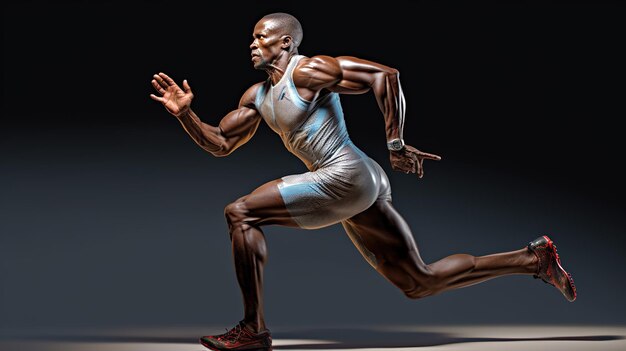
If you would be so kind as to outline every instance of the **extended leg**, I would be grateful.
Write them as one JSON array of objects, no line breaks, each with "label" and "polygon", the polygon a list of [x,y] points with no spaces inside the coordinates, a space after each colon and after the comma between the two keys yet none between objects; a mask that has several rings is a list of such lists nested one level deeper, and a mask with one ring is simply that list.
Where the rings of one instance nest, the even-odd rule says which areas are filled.
[{"label": "extended leg", "polygon": [[513,251],[478,257],[465,254],[451,255],[431,264],[425,264],[422,260],[410,229],[404,220],[393,207],[391,201],[378,200],[369,209],[343,222],[344,228],[357,247],[374,268],[411,298],[419,298],[436,294],[448,290],[467,286],[500,276],[512,274],[526,274],[531,275],[537,272],[537,257],[526,248]]}]

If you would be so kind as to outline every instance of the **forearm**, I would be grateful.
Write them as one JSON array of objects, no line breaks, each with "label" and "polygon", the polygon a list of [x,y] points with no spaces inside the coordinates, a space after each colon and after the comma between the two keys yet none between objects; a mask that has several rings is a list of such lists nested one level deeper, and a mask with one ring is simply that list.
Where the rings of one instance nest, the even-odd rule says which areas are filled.
[{"label": "forearm", "polygon": [[387,141],[395,139],[403,139],[403,133],[405,114],[405,101],[399,78],[399,73],[395,70],[388,70],[390,71],[381,72],[374,83],[373,90],[380,108],[383,114],[385,121],[386,135]]},{"label": "forearm", "polygon": [[220,128],[208,124],[201,121],[199,117],[190,108],[188,111],[176,117],[182,125],[184,129],[196,144],[208,152],[216,156],[217,156],[224,152],[226,145],[225,139],[221,134]]}]

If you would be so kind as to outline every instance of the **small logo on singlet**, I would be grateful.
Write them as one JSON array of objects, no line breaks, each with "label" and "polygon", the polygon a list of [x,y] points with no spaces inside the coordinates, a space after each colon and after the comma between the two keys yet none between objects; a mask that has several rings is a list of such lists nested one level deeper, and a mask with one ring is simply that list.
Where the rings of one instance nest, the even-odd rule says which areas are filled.
[{"label": "small logo on singlet", "polygon": [[[278,98],[279,101],[285,98],[286,96],[286,88],[288,87],[284,86],[281,91]],[[287,96],[287,100],[289,101],[290,100]]]}]

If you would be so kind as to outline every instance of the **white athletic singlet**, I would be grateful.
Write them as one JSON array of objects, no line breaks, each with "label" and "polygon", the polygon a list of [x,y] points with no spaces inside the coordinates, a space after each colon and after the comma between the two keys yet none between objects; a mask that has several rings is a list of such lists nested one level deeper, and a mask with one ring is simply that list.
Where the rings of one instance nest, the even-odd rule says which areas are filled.
[{"label": "white athletic singlet", "polygon": [[387,176],[382,168],[353,144],[348,135],[338,93],[323,92],[310,101],[304,100],[297,92],[292,76],[293,70],[304,56],[297,55],[292,57],[282,78],[273,86],[269,78],[257,92],[255,103],[256,108],[270,128],[280,135],[286,148],[304,162],[309,171],[302,174],[285,176],[279,184],[279,189],[287,209],[295,221],[303,228],[311,229],[323,227],[343,221],[367,209],[378,199],[391,199],[391,190]]}]

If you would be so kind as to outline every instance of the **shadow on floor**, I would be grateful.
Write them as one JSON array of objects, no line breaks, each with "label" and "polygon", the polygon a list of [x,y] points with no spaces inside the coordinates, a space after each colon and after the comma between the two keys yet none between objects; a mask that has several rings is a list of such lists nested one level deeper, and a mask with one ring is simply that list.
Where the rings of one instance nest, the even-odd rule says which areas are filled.
[{"label": "shadow on floor", "polygon": [[[608,341],[626,339],[621,335],[578,335],[512,338],[508,337],[458,337],[447,333],[431,332],[396,332],[371,329],[326,328],[328,329],[306,329],[295,331],[277,331],[273,333],[273,339],[278,340],[283,339],[320,341],[320,343],[313,342],[274,346],[273,349],[287,350],[292,349],[337,349],[378,348],[423,347],[463,343],[488,342],[549,341]],[[20,340],[70,342],[115,343],[155,343],[198,344],[198,336],[181,335],[180,337],[162,336],[127,336],[105,335],[71,335],[52,335],[19,337]]]},{"label": "shadow on floor", "polygon": [[607,341],[625,339],[620,335],[579,335],[518,338],[494,337],[459,337],[445,333],[431,332],[402,332],[382,331],[374,329],[310,329],[296,332],[278,332],[273,334],[276,339],[297,339],[329,341],[328,343],[293,344],[281,346],[275,346],[274,349],[288,350],[293,349],[342,349],[365,348],[424,347],[463,343],[486,342],[546,341]]}]

